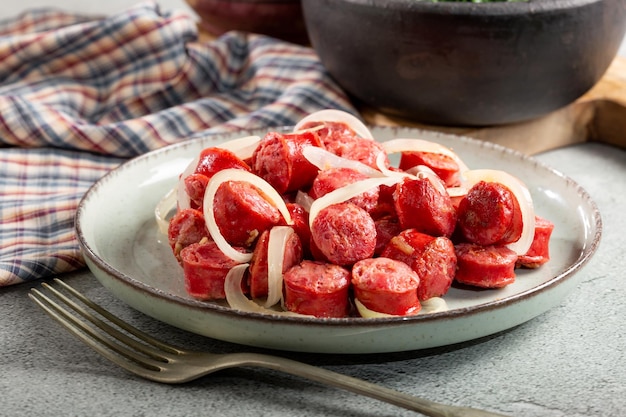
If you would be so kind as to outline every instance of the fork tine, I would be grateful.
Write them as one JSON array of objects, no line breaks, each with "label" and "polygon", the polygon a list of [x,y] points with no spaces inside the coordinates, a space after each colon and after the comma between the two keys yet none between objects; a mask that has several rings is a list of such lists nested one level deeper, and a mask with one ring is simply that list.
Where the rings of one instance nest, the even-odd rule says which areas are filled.
[{"label": "fork tine", "polygon": [[174,354],[181,354],[185,352],[180,349],[154,338],[126,322],[120,319],[105,309],[63,281],[55,277],[54,281],[61,286],[79,300],[99,314],[134,336],[153,346]]},{"label": "fork tine", "polygon": [[[149,372],[161,372],[158,361],[145,356],[140,355],[136,352],[104,335],[69,312],[43,293],[33,288],[28,296],[34,301],[49,315],[83,342],[111,361],[125,369],[139,375],[149,378]],[[60,295],[63,302],[69,301],[68,306],[73,309],[76,307],[81,308],[73,303],[57,291],[46,285],[47,288],[57,295]],[[95,324],[98,319],[94,317],[89,318],[89,312],[76,310],[82,315],[87,315],[86,317]],[[105,329],[108,325],[101,322]]]},{"label": "fork tine", "polygon": [[[161,362],[167,362],[168,358],[164,356],[164,353],[143,344],[116,329],[98,318],[76,303],[54,288],[44,282],[42,285],[57,297],[61,301],[73,310],[111,336],[121,342],[131,347],[137,351],[154,359]],[[134,351],[127,351],[130,359],[136,360],[140,360]],[[104,309],[93,302],[91,304],[98,307],[101,311],[105,312],[108,316],[120,320]],[[77,294],[89,301],[86,297],[74,290]],[[62,314],[66,315],[69,313],[61,311]],[[52,300],[48,299],[48,303],[52,304]],[[59,311],[58,305],[56,310]]]}]

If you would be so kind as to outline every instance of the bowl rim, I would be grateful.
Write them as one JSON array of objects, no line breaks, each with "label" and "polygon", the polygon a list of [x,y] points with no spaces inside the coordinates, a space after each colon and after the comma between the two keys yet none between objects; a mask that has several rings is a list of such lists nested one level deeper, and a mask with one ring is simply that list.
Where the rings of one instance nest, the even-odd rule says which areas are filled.
[{"label": "bowl rim", "polygon": [[[511,15],[518,15],[551,13],[562,10],[570,10],[590,6],[610,0],[523,0],[476,3],[464,1],[404,0],[327,0],[327,2],[338,3],[348,3],[353,6],[378,10],[421,12],[436,14],[456,14],[484,16]],[[324,3],[319,0],[301,0],[304,10],[308,5],[312,6]]]}]

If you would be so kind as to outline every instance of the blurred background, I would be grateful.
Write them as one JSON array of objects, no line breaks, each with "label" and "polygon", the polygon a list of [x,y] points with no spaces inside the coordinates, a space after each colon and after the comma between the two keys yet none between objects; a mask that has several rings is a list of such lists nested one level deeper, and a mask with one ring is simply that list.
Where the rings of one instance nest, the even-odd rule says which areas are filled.
[{"label": "blurred background", "polygon": [[[21,0],[19,1],[4,2],[0,10],[0,17],[3,18],[14,16],[24,10],[35,7],[54,7],[83,13],[106,14],[117,12],[123,10],[132,5],[140,2],[140,0],[41,0]],[[167,10],[176,8],[191,11],[191,8],[186,4],[184,0],[156,0],[161,7]]]},{"label": "blurred background", "polygon": [[[594,40],[580,47],[561,48],[560,44],[546,43],[544,38],[552,33],[539,24],[528,38],[531,43],[537,41],[542,47],[533,66],[532,56],[518,77],[509,77],[518,66],[516,55],[506,57],[496,48],[469,49],[470,61],[478,56],[481,63],[497,62],[506,71],[466,74],[469,86],[462,83],[451,84],[448,95],[437,88],[440,82],[436,75],[448,61],[438,62],[439,48],[420,70],[410,76],[389,77],[384,86],[374,87],[369,78],[378,74],[391,74],[394,68],[395,54],[423,53],[423,45],[407,52],[401,48],[387,56],[384,41],[383,52],[377,51],[378,41],[360,43],[362,47],[343,55],[341,48],[335,48],[334,38],[350,39],[350,35],[363,36],[361,32],[349,29],[347,35],[341,31],[350,26],[351,15],[343,16],[339,7],[336,17],[342,21],[341,27],[329,23],[331,29],[326,28],[327,19],[314,0],[302,0],[309,21],[314,23],[309,34],[322,62],[344,90],[373,108],[398,116],[403,115],[427,124],[445,126],[492,126],[534,119],[573,101],[587,91],[590,75],[596,82],[614,56],[616,44],[624,32],[613,26],[605,32],[598,32]],[[203,33],[220,34],[234,27],[256,31],[298,43],[309,43],[298,0],[241,0],[232,4],[225,0],[156,0],[163,11],[182,10],[194,16]],[[143,0],[22,0],[5,4],[0,9],[0,19],[7,19],[33,8],[52,7],[88,15],[107,15],[120,12]],[[531,74],[537,75],[532,79],[535,89],[544,92],[542,85],[555,83],[554,74],[560,74],[551,94],[527,94],[527,88],[516,81]],[[377,54],[381,53],[379,63],[363,74],[354,71],[354,65]],[[589,47],[606,40],[611,49],[610,55],[601,48],[594,62],[589,55]],[[484,105],[462,104],[458,110],[456,92],[460,90]],[[460,47],[453,71],[465,71],[467,50]],[[556,55],[562,54],[563,59],[544,64],[543,58],[552,46]],[[426,36],[438,36],[439,21],[429,28],[421,28]],[[406,82],[412,87],[420,87],[423,94],[418,98],[407,93]],[[626,58],[626,37],[621,42],[619,54]],[[487,80],[496,86],[496,90],[482,87]],[[553,34],[566,33],[557,28],[551,28]],[[570,66],[577,67],[587,71],[572,72]],[[391,26],[388,30],[394,35],[405,36],[404,32],[396,34]],[[462,12],[454,25],[464,22]],[[573,21],[564,11],[564,22]],[[357,26],[361,24],[361,14],[355,18]],[[454,26],[461,34],[464,26]],[[363,16],[368,17],[371,12],[368,8]],[[471,22],[466,30],[474,30]],[[613,1],[609,7],[617,7]],[[488,46],[490,37],[486,35]]]},{"label": "blurred background", "polygon": [[[14,16],[27,9],[35,7],[55,7],[78,12],[100,14],[107,14],[117,12],[139,2],[139,0],[36,0],[21,0],[19,1],[5,2],[0,9],[0,19],[6,18]],[[192,10],[184,0],[156,0],[164,10],[179,9],[183,9],[193,14]],[[626,55],[626,40],[622,44],[620,51],[620,55]]]}]

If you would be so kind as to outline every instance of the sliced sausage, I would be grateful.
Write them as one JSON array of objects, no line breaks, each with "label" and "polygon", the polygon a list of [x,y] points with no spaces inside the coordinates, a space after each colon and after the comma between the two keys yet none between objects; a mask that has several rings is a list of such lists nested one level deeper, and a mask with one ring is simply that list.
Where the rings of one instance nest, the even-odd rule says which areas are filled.
[{"label": "sliced sausage", "polygon": [[416,166],[421,165],[427,166],[431,169],[440,177],[447,187],[452,187],[460,184],[460,172],[458,164],[454,159],[447,155],[430,152],[411,151],[401,153],[401,158],[399,164],[399,168],[406,171]]},{"label": "sliced sausage", "polygon": [[310,256],[310,248],[309,246],[311,238],[311,233],[309,225],[309,215],[302,205],[295,203],[286,203],[286,206],[291,216],[293,222],[292,226],[297,235],[299,236],[303,251],[304,256]]},{"label": "sliced sausage", "polygon": [[[309,194],[313,199],[317,199],[335,190],[362,180],[368,179],[368,176],[360,172],[350,168],[333,168],[320,171],[313,182]],[[377,207],[379,195],[379,188],[375,187],[365,192],[348,200],[348,201],[370,212]]]},{"label": "sliced sausage", "polygon": [[338,203],[322,209],[313,221],[311,228],[312,239],[316,247],[326,259],[333,263],[344,266],[353,264],[359,260],[372,257],[376,247],[376,226],[370,215],[363,209],[351,203]]},{"label": "sliced sausage", "polygon": [[384,153],[384,166],[388,167],[390,164],[386,153],[381,143],[370,139],[357,137],[353,137],[346,145],[339,155],[344,158],[357,161],[376,169],[379,167],[376,162],[379,154]]},{"label": "sliced sausage", "polygon": [[202,150],[199,155],[197,164],[192,173],[186,177],[182,178],[186,193],[189,197],[191,207],[199,210],[203,210],[203,203],[206,186],[213,175],[218,172],[224,169],[241,169],[246,171],[250,171],[250,166],[229,150],[215,147],[210,147]]},{"label": "sliced sausage", "polygon": [[186,177],[185,177],[183,181],[185,189],[190,200],[190,206],[201,211],[203,210],[203,203],[205,191],[210,178],[202,174],[194,173]]},{"label": "sliced sausage", "polygon": [[461,201],[457,211],[459,229],[466,241],[484,246],[493,245],[504,245],[517,241],[522,234],[523,224],[521,211],[518,201],[509,188],[500,183],[480,181],[472,187]]},{"label": "sliced sausage", "polygon": [[388,215],[375,219],[376,235],[376,244],[375,255],[380,255],[393,237],[399,234],[402,230],[399,222],[396,216],[392,215]]},{"label": "sliced sausage", "polygon": [[356,132],[345,123],[341,122],[323,121],[318,122],[310,122],[302,126],[302,130],[307,129],[314,129],[322,142],[324,147],[327,149],[336,143],[341,143],[349,138],[357,136]]},{"label": "sliced sausage", "polygon": [[533,268],[537,268],[549,261],[550,257],[549,246],[550,239],[555,225],[550,221],[539,216],[535,216],[535,227],[534,238],[530,248],[526,254],[518,257],[517,263],[516,267]]},{"label": "sliced sausage", "polygon": [[424,301],[434,297],[441,297],[447,293],[454,279],[457,263],[454,245],[450,239],[442,236],[436,237],[421,233],[414,229],[407,229],[392,238],[382,252],[381,256],[399,260],[410,266],[420,277],[420,282],[417,292],[419,301]]},{"label": "sliced sausage", "polygon": [[263,193],[256,186],[244,181],[226,181],[219,186],[214,198],[214,216],[221,233],[226,240],[233,246],[252,247],[259,235],[273,226],[278,225],[282,218],[278,209],[266,199]]},{"label": "sliced sausage", "polygon": [[[255,246],[249,268],[249,281],[250,295],[254,298],[260,298],[268,296],[268,276],[269,264],[268,253],[270,230],[266,230],[260,236]],[[299,236],[295,233],[290,235],[286,243],[283,258],[283,273],[288,269],[302,261],[302,247]]]},{"label": "sliced sausage", "polygon": [[352,283],[355,297],[366,307],[371,310],[382,313],[394,315],[410,315],[417,314],[421,309],[421,305],[417,296],[417,290],[420,280],[417,274],[407,265],[403,262],[383,257],[365,259],[355,263],[352,269]]},{"label": "sliced sausage", "polygon": [[511,250],[504,246],[484,246],[468,243],[463,243],[455,246],[455,250],[457,257],[457,268],[455,280],[460,283],[473,286],[485,288],[498,288],[506,286],[515,281],[515,266],[517,258],[517,254]]},{"label": "sliced sausage", "polygon": [[426,178],[413,179],[408,177],[397,185],[393,195],[395,207],[402,229],[412,228],[429,235],[436,236],[451,236],[456,226],[456,211],[449,196],[446,192],[441,192]]},{"label": "sliced sausage", "polygon": [[309,187],[318,172],[318,168],[309,162],[302,154],[303,147],[310,146],[322,147],[321,141],[315,132],[306,131],[301,133],[283,134],[274,131],[267,134],[254,152],[252,158],[252,171],[269,183],[281,194]]},{"label": "sliced sausage", "polygon": [[209,235],[202,212],[194,209],[185,209],[177,212],[170,220],[168,228],[168,242],[176,258],[180,263],[180,253],[182,249],[194,243],[200,242],[203,238],[207,238]]},{"label": "sliced sausage", "polygon": [[347,315],[349,308],[349,295],[350,271],[338,265],[308,260],[304,260],[286,271],[284,275],[284,304],[289,311],[319,317],[343,317]]},{"label": "sliced sausage", "polygon": [[194,173],[204,175],[209,179],[216,173],[225,169],[242,169],[250,172],[250,166],[230,151],[222,148],[214,147],[210,147],[202,150],[199,156],[199,160],[194,172]]},{"label": "sliced sausage", "polygon": [[223,254],[214,241],[207,241],[203,243],[195,243],[184,248],[180,253],[183,269],[186,289],[188,294],[196,299],[205,300],[216,300],[225,298],[224,285],[226,276],[229,270],[237,264],[235,261]]}]

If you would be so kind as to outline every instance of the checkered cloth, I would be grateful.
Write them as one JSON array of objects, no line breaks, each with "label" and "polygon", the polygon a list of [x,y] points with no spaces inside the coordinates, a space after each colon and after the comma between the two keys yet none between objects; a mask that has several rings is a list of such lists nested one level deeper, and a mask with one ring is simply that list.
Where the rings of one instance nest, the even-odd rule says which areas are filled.
[{"label": "checkered cloth", "polygon": [[139,4],[119,14],[103,17],[79,16],[52,10],[34,10],[9,21],[0,22],[0,287],[78,269],[84,266],[73,230],[74,213],[80,199],[92,183],[127,159],[167,145],[201,136],[245,129],[291,125],[308,113],[325,108],[335,108],[355,112],[345,94],[331,81],[311,49],[262,36],[231,32],[212,42],[199,43],[194,19],[183,12],[162,13],[154,2]]}]

